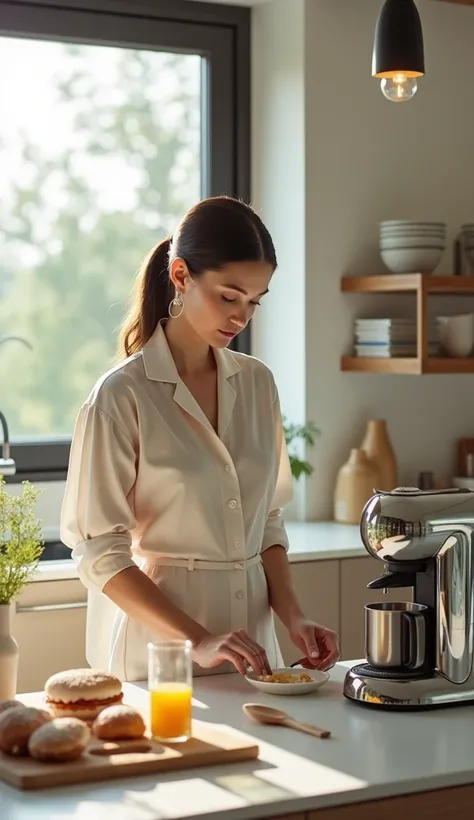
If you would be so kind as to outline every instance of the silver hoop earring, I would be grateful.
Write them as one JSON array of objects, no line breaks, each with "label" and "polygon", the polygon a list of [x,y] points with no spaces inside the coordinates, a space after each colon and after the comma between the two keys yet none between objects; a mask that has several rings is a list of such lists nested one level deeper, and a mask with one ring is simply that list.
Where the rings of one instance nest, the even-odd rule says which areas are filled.
[{"label": "silver hoop earring", "polygon": [[176,290],[176,294],[173,300],[169,303],[168,311],[170,318],[178,318],[182,313],[184,309],[184,303],[181,294]]}]

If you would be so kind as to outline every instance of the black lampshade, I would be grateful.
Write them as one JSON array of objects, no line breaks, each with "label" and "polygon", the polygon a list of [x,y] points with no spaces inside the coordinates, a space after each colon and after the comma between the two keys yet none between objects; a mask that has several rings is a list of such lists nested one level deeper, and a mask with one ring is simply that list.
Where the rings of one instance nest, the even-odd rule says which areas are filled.
[{"label": "black lampshade", "polygon": [[376,25],[372,62],[372,77],[389,77],[396,73],[403,72],[406,76],[417,77],[425,74],[423,36],[421,22],[417,8],[413,0],[385,0]]}]

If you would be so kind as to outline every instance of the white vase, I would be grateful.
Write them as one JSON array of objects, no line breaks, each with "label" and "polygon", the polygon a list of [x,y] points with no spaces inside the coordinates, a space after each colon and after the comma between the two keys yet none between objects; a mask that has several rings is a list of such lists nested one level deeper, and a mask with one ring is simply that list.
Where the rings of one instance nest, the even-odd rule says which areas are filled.
[{"label": "white vase", "polygon": [[11,623],[14,604],[0,605],[0,701],[14,699],[16,695],[19,652],[18,644],[11,634]]}]

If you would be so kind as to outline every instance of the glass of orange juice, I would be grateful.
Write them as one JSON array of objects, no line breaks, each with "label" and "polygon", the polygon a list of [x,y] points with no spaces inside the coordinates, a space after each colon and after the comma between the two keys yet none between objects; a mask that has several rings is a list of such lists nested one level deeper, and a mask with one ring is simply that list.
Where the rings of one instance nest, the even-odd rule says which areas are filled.
[{"label": "glass of orange juice", "polygon": [[150,698],[150,715],[151,733],[154,738],[161,741],[174,742],[184,741],[191,737],[192,695],[192,643],[186,640],[172,640],[148,643],[148,686]]}]

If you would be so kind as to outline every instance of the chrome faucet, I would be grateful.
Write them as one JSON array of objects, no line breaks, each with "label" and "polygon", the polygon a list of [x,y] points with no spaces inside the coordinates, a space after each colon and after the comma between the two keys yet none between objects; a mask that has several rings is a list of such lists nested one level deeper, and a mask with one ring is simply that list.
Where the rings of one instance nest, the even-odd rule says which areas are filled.
[{"label": "chrome faucet", "polygon": [[[0,475],[9,476],[16,474],[16,465],[14,460],[10,455],[10,448],[9,431],[7,421],[5,416],[0,410],[0,423],[3,433],[3,439],[0,462]],[[34,350],[32,346],[27,340],[20,336],[14,335],[13,335],[0,338],[0,345],[9,341],[18,341],[30,350]]]},{"label": "chrome faucet", "polygon": [[10,456],[10,446],[8,424],[5,416],[0,410],[0,425],[3,431],[2,454],[0,460],[0,475],[7,476],[14,475],[16,472],[16,465],[14,460]]},{"label": "chrome faucet", "polygon": [[7,336],[0,339],[0,345],[6,342],[11,341],[17,341],[24,345],[26,347],[31,350],[33,350],[33,346],[27,340],[20,336],[12,335],[11,336]]}]

